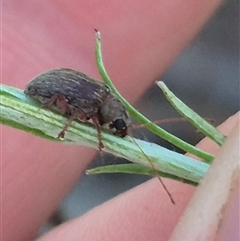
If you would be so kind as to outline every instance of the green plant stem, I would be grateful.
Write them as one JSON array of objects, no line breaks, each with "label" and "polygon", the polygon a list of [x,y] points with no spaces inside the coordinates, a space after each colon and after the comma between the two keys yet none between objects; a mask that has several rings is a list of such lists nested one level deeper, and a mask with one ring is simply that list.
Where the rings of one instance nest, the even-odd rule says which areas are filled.
[{"label": "green plant stem", "polygon": [[[1,113],[0,122],[18,129],[26,131],[46,139],[58,141],[62,143],[84,145],[98,149],[98,141],[96,129],[91,123],[85,123],[74,121],[69,128],[63,141],[57,139],[58,134],[66,123],[67,119],[61,115],[44,108],[25,95],[22,90],[7,86],[1,85],[0,92],[0,101]],[[139,146],[149,158],[154,165],[155,168],[160,171],[166,176],[170,178],[174,175],[184,182],[191,182],[198,183],[206,173],[209,167],[206,163],[200,162],[183,155],[170,151],[155,144],[135,139],[135,142],[129,137],[121,138],[113,135],[111,131],[106,130],[102,130],[102,140],[105,146],[104,151],[112,154],[116,156],[124,158],[138,164],[151,168],[151,166],[141,151],[138,147]],[[138,146],[134,143],[136,142]]]}]

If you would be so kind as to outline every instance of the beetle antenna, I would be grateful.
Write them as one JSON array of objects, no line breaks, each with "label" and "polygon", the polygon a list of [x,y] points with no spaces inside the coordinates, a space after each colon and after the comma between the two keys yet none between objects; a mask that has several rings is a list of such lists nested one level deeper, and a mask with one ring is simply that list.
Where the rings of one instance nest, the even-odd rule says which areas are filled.
[{"label": "beetle antenna", "polygon": [[162,179],[158,173],[158,172],[151,161],[150,160],[149,158],[142,149],[136,141],[132,136],[130,136],[133,141],[145,157],[151,166],[154,171],[156,175],[156,176],[161,184],[165,191],[169,197],[173,205],[174,204],[175,206],[175,202],[171,194],[168,190]]},{"label": "beetle antenna", "polygon": [[[168,119],[164,119],[152,121],[155,124],[162,125],[160,124],[165,124],[180,122],[187,122],[189,121],[185,118],[166,118]],[[136,129],[145,128],[149,125],[147,124],[140,124],[134,125],[136,124],[132,124],[130,126],[132,129]],[[203,118],[210,123],[214,123],[214,120],[210,118]]]}]

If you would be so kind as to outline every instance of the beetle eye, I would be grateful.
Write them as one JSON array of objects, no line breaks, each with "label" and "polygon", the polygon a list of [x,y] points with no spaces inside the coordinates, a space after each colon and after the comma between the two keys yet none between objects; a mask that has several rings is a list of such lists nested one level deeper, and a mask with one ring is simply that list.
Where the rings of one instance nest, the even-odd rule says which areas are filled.
[{"label": "beetle eye", "polygon": [[127,134],[127,126],[124,120],[122,119],[117,119],[112,123],[111,127],[116,129],[116,130],[114,134],[121,137],[125,137]]},{"label": "beetle eye", "polygon": [[113,125],[117,132],[119,132],[125,129],[126,129],[127,126],[126,125],[125,121],[122,119],[116,119],[113,123]]}]

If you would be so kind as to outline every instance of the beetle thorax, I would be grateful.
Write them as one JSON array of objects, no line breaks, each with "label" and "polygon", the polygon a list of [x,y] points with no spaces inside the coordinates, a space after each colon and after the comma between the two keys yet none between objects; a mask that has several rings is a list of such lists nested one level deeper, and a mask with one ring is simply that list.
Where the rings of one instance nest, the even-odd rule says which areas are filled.
[{"label": "beetle thorax", "polygon": [[109,93],[106,97],[104,101],[102,102],[101,107],[98,114],[99,115],[99,119],[100,125],[108,124],[109,123],[113,122],[118,119],[122,119],[126,124],[126,126],[128,126],[132,123],[131,122],[130,118],[125,108],[121,102],[111,93]]}]

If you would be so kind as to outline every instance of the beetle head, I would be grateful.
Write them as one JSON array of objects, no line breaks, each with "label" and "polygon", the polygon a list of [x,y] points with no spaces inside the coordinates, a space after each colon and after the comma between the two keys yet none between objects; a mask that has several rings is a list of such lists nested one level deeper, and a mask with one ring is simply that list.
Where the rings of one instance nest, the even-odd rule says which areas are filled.
[{"label": "beetle head", "polygon": [[117,119],[113,121],[110,125],[111,128],[115,128],[115,132],[114,134],[118,135],[116,136],[124,137],[128,134],[127,133],[128,128],[124,120],[122,119]]},{"label": "beetle head", "polygon": [[127,135],[127,129],[131,122],[130,118],[125,108],[121,102],[111,93],[109,93],[103,102],[100,109],[99,108],[98,114],[99,124],[102,125],[110,123],[109,126],[110,129],[115,129],[115,134],[121,137],[123,137]]}]

